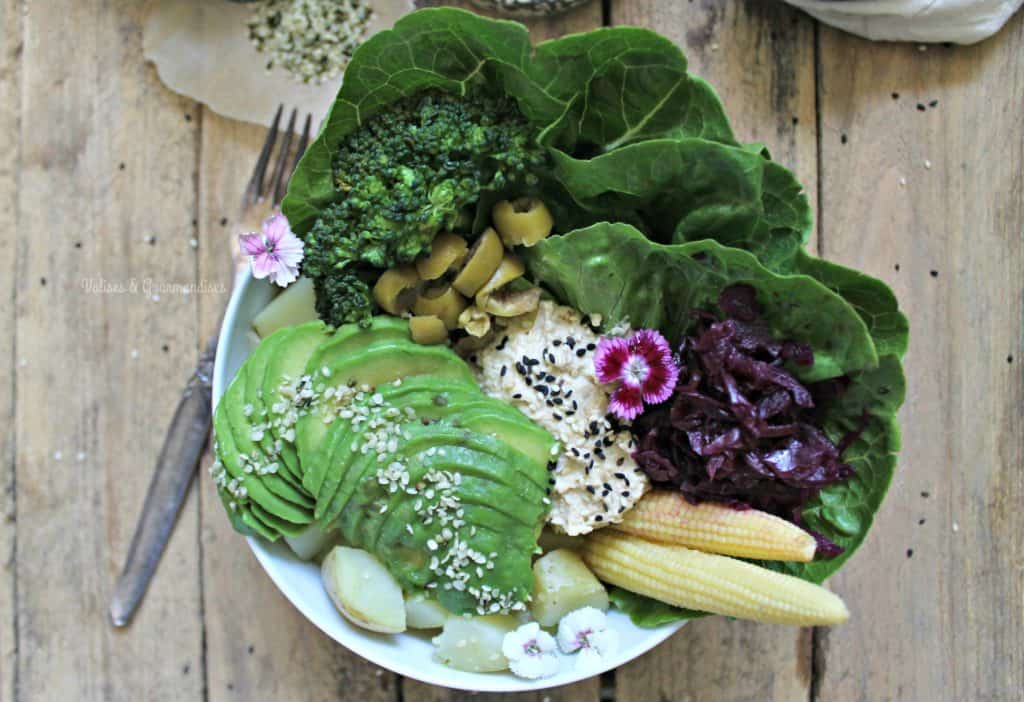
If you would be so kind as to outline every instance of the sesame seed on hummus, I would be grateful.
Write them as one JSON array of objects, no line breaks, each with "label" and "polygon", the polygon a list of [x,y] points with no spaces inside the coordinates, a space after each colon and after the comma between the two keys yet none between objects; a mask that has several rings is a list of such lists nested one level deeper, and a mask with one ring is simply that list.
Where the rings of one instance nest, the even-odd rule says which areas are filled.
[{"label": "sesame seed on hummus", "polygon": [[561,444],[561,454],[552,465],[551,510],[547,521],[558,530],[571,535],[583,534],[618,521],[649,490],[649,481],[630,456],[634,448],[633,434],[610,416],[608,408],[611,389],[597,382],[593,365],[593,356],[599,337],[576,310],[544,300],[532,321],[517,321],[498,334],[491,344],[476,353],[482,390],[493,396],[508,401],[550,432]]}]

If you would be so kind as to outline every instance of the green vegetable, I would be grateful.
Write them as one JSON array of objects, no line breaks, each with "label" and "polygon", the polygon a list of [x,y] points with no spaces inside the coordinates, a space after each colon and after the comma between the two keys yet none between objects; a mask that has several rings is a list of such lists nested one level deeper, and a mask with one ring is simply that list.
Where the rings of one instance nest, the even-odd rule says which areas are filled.
[{"label": "green vegetable", "polygon": [[321,276],[314,279],[316,311],[320,318],[336,325],[348,323],[356,323],[364,327],[368,325],[372,317],[373,305],[371,289],[368,283],[357,274],[346,271],[342,271],[328,276]]},{"label": "green vegetable", "polygon": [[[773,335],[810,344],[817,360],[811,369],[793,369],[806,381],[849,374],[852,384],[823,414],[820,425],[834,442],[865,424],[863,431],[842,455],[857,471],[848,481],[825,488],[803,511],[804,524],[846,549],[836,558],[805,563],[764,562],[765,566],[819,583],[833,573],[850,557],[863,540],[892,478],[901,438],[895,416],[905,396],[905,384],[899,360],[907,344],[906,320],[898,311],[891,293],[880,281],[800,253],[790,265],[816,275],[782,274],[766,269],[751,253],[708,240],[672,245],[654,243],[628,225],[606,223],[545,240],[525,254],[531,274],[563,300],[587,313],[600,313],[609,325],[626,318],[635,326],[660,328],[673,342],[686,329],[692,308],[712,308],[721,289],[738,281],[755,286]],[[676,609],[613,587],[609,597],[637,623],[648,627],[700,614]]]}]

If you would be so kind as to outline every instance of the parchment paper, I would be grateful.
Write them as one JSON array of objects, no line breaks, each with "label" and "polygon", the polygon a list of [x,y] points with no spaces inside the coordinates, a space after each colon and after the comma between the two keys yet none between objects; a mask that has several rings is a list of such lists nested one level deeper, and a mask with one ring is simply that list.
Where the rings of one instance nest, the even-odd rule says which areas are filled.
[{"label": "parchment paper", "polygon": [[[171,90],[201,102],[225,117],[269,126],[280,103],[286,107],[282,128],[292,107],[301,112],[295,129],[300,130],[306,112],[313,113],[314,128],[325,115],[336,94],[341,81],[341,76],[320,85],[303,85],[284,70],[265,71],[266,58],[250,44],[246,22],[252,11],[252,5],[231,3],[224,0],[152,0],[144,26],[143,45],[145,58],[154,63],[161,79]],[[367,38],[377,31],[391,27],[398,18],[413,9],[411,0],[372,0],[374,15],[368,28]]]}]

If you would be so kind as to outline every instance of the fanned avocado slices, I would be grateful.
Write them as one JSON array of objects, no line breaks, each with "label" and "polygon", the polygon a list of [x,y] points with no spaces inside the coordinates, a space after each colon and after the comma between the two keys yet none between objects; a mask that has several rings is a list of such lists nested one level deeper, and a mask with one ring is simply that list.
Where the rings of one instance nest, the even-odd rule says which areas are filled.
[{"label": "fanned avocado slices", "polygon": [[407,321],[381,316],[365,329],[350,324],[331,331],[318,321],[280,330],[263,341],[241,368],[218,407],[214,420],[218,461],[212,472],[235,529],[270,539],[299,534],[314,520],[323,531],[339,530],[348,542],[378,555],[405,588],[431,589],[445,607],[456,613],[485,613],[522,607],[532,588],[531,558],[548,507],[548,463],[556,453],[556,440],[512,406],[482,393],[468,365],[447,347],[419,345],[411,341]]}]

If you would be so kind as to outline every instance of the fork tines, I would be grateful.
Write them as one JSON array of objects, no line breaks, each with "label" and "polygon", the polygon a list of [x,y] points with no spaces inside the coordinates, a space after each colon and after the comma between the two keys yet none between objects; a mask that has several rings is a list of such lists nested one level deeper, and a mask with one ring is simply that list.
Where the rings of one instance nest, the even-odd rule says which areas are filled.
[{"label": "fork tines", "polygon": [[272,206],[279,206],[284,196],[289,178],[309,143],[311,134],[312,114],[307,114],[302,132],[294,150],[292,149],[298,112],[297,108],[292,110],[278,148],[271,176],[268,182],[266,175],[277,145],[284,105],[279,105],[273,121],[265,139],[243,197],[242,205],[244,209],[265,201],[267,197],[272,197]]}]

